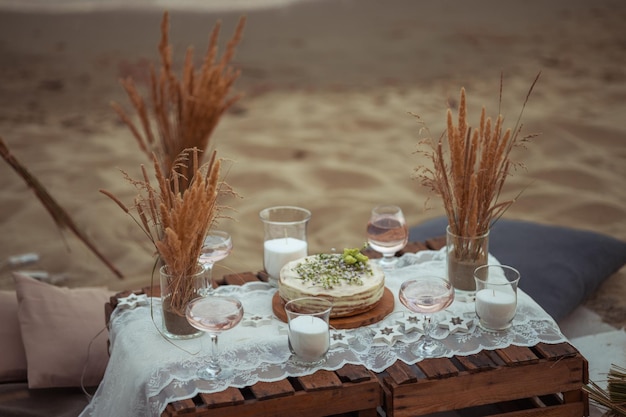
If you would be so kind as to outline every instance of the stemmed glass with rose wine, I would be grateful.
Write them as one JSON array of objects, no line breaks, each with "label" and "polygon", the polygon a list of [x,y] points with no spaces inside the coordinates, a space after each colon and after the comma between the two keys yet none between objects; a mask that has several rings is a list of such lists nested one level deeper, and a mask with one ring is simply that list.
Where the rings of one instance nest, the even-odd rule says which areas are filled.
[{"label": "stemmed glass with rose wine", "polygon": [[209,293],[212,288],[212,273],[214,264],[219,261],[224,259],[229,255],[233,248],[232,239],[229,233],[219,230],[210,230],[205,237],[198,261],[205,266],[206,270],[208,285],[207,285]]},{"label": "stemmed glass with rose wine", "polygon": [[432,339],[431,334],[432,327],[431,318],[432,314],[443,310],[449,306],[454,301],[454,289],[450,282],[444,278],[436,276],[422,276],[415,279],[405,281],[401,286],[399,293],[399,299],[402,304],[411,311],[416,313],[420,313],[424,315],[424,339],[419,341],[413,348],[412,352],[416,355],[424,358],[442,356],[446,350],[445,346],[440,342]]},{"label": "stemmed glass with rose wine", "polygon": [[404,248],[408,241],[408,230],[405,218],[400,207],[393,205],[380,205],[373,208],[367,226],[367,233],[368,243],[371,248],[383,255],[379,263],[383,269],[393,269],[397,260],[395,253]]},{"label": "stemmed glass with rose wine", "polygon": [[199,370],[197,374],[199,378],[207,380],[217,380],[226,378],[233,374],[232,369],[226,369],[221,367],[218,359],[218,335],[222,332],[234,328],[242,319],[244,312],[242,304],[238,299],[229,296],[213,295],[197,298],[191,301],[186,308],[186,317],[190,324],[197,329],[206,332],[210,335],[211,343],[211,358],[207,367]]}]

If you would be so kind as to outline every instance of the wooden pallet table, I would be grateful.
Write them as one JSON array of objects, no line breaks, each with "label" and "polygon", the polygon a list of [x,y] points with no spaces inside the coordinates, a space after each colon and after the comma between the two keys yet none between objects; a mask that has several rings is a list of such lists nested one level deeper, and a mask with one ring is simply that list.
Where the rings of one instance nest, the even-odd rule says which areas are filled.
[{"label": "wooden pallet table", "polygon": [[475,355],[446,358],[428,359],[411,366],[399,361],[378,376],[384,391],[384,408],[389,417],[422,416],[441,411],[455,410],[461,415],[511,417],[529,417],[533,416],[560,417],[588,416],[588,400],[581,387],[588,382],[588,363],[577,350],[568,343],[548,344],[541,343],[530,348],[514,346],[492,351],[482,351]]},{"label": "wooden pallet table", "polygon": [[[161,417],[198,417],[202,416],[221,417],[248,417],[264,416],[287,417],[296,416],[303,417],[336,416],[373,417],[378,416],[378,409],[382,403],[382,391],[377,375],[361,365],[347,365],[336,371],[321,370],[311,375],[287,378],[276,382],[262,382],[240,389],[231,387],[222,392],[207,394],[201,393],[192,398],[169,403]],[[266,272],[253,273],[247,272],[226,275],[217,281],[217,285],[241,285],[246,282],[267,281]],[[112,312],[116,306],[119,298],[126,297],[132,293],[160,297],[159,288],[146,287],[137,291],[124,291],[113,296],[105,306],[105,316],[108,321]]]},{"label": "wooden pallet table", "polygon": [[[570,343],[549,344],[541,343],[532,347],[511,346],[493,351],[483,351],[473,355],[427,359],[410,366],[400,360],[380,374],[374,373],[359,365],[347,365],[336,371],[319,371],[309,376],[288,378],[277,382],[262,382],[240,389],[234,387],[218,393],[199,394],[193,398],[173,402],[166,407],[162,417],[237,416],[348,416],[373,417],[383,413],[390,417],[424,416],[439,412],[454,410],[461,416],[520,417],[583,417],[589,414],[588,399],[582,388],[588,381],[588,362]],[[229,274],[222,277],[213,285],[241,285],[247,282],[267,281],[267,275],[262,271]],[[446,240],[434,239],[421,243],[410,243],[404,250],[414,252],[424,249],[439,249]],[[107,322],[120,297],[127,297],[132,291],[117,293],[105,306]],[[144,288],[133,293],[159,297],[158,289]]]},{"label": "wooden pallet table", "polygon": [[199,394],[193,399],[177,401],[168,405],[161,416],[165,417],[183,416],[240,417],[273,416],[280,417],[302,416],[307,417],[339,415],[365,417],[377,417],[377,407],[382,403],[381,390],[376,375],[359,365],[348,365],[334,372],[321,370],[311,375],[286,379],[276,382],[260,382],[242,389],[230,388],[222,392],[210,394]]}]

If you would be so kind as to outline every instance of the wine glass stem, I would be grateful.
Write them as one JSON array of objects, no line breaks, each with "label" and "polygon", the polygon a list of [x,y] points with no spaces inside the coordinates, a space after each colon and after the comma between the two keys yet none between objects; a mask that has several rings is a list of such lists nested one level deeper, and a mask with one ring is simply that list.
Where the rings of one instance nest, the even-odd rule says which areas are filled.
[{"label": "wine glass stem", "polygon": [[431,316],[429,315],[424,315],[424,336],[425,334],[424,343],[429,345],[432,341],[431,335],[432,325]]},{"label": "wine glass stem", "polygon": [[221,369],[218,360],[218,334],[213,333],[210,334],[211,344],[211,359],[209,365],[209,369],[211,369],[215,374],[219,373]]},{"label": "wine glass stem", "polygon": [[392,268],[397,260],[394,253],[391,254],[383,254],[383,256],[380,261],[380,265],[384,268]]},{"label": "wine glass stem", "polygon": [[205,283],[204,281],[205,288],[203,296],[204,295],[208,295],[212,293],[213,291],[213,281],[212,274],[214,263],[205,263]]}]

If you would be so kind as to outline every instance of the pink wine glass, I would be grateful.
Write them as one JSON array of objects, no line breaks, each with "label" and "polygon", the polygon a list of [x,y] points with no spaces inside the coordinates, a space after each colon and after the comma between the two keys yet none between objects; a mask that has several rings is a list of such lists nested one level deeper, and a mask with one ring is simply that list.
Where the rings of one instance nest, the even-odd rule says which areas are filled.
[{"label": "pink wine glass", "polygon": [[432,328],[431,317],[432,314],[443,310],[449,306],[454,300],[454,288],[448,280],[437,276],[425,276],[414,279],[405,281],[401,286],[399,293],[399,299],[402,304],[411,311],[416,313],[420,313],[424,315],[424,331],[425,337],[421,340],[413,347],[412,352],[416,355],[424,358],[441,356],[445,353],[446,349],[442,343],[433,339],[431,335]]},{"label": "pink wine glass", "polygon": [[223,379],[233,374],[231,369],[223,369],[220,365],[218,358],[218,335],[222,332],[234,328],[242,319],[244,312],[242,304],[239,300],[233,297],[214,295],[193,299],[188,305],[186,309],[186,317],[190,324],[197,329],[209,333],[211,341],[211,357],[208,367],[198,370],[198,377],[207,380]]},{"label": "pink wine glass", "polygon": [[367,233],[368,243],[371,248],[383,255],[379,263],[383,269],[390,269],[394,268],[397,261],[395,253],[404,248],[408,241],[408,230],[405,218],[400,207],[392,205],[380,205],[373,208],[367,226]]}]

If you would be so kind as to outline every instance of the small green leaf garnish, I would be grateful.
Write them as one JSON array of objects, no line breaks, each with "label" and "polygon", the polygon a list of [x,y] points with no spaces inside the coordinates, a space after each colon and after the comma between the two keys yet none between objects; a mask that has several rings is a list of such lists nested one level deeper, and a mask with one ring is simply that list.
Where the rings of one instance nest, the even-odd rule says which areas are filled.
[{"label": "small green leaf garnish", "polygon": [[360,248],[344,249],[343,254],[321,254],[313,256],[298,264],[295,269],[301,279],[306,282],[310,282],[314,285],[319,285],[326,289],[331,289],[338,284],[359,285],[363,284],[361,278],[362,274],[373,275],[372,270],[368,262],[369,258],[360,252]]}]

